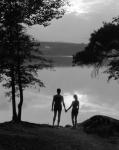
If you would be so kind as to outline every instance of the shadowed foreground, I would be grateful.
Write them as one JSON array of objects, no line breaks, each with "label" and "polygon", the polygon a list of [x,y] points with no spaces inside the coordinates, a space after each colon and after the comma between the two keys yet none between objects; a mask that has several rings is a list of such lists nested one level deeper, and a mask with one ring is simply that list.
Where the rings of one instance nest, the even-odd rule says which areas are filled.
[{"label": "shadowed foreground", "polygon": [[[85,132],[85,128],[81,124],[77,129],[73,129],[70,127],[53,128],[49,125],[40,125],[24,122],[23,122],[19,124],[15,124],[11,122],[7,122],[9,123],[4,123],[0,124],[0,150],[119,150],[119,135],[115,135],[106,137],[99,136],[98,134],[89,133]],[[87,120],[88,124],[89,126],[89,120],[88,122]],[[86,121],[84,124],[85,124],[86,127]]]}]

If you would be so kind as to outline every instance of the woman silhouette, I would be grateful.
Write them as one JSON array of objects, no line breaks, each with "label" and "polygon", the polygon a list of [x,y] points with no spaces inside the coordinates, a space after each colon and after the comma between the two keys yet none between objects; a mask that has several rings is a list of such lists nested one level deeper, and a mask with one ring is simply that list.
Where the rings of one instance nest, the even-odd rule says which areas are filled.
[{"label": "woman silhouette", "polygon": [[79,109],[79,105],[78,96],[76,94],[72,97],[74,97],[74,100],[71,105],[67,110],[66,108],[66,112],[72,107],[71,115],[72,121],[73,128],[74,127],[76,127],[77,123],[77,118]]}]

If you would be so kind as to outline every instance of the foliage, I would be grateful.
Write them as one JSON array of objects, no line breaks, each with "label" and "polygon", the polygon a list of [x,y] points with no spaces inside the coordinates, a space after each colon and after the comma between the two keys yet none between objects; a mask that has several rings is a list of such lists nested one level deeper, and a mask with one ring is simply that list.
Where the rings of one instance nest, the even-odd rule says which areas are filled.
[{"label": "foliage", "polygon": [[84,51],[78,52],[73,58],[73,62],[75,65],[79,65],[81,66],[85,65],[88,66],[92,66],[97,70],[101,69],[100,68],[100,67],[104,67],[108,68],[103,72],[109,74],[108,79],[114,78],[116,81],[119,77],[119,25],[117,21],[118,20],[114,20],[110,23],[103,23],[103,26],[99,29],[98,30],[93,32],[91,35],[89,44],[87,46]]},{"label": "foliage", "polygon": [[68,4],[66,0],[9,0],[1,0],[0,3],[0,19],[2,23],[6,20],[7,17],[8,21],[8,24],[15,22],[18,23],[25,23],[29,25],[37,24],[44,25],[48,25],[50,21],[54,18],[58,19],[62,17],[64,15],[65,11],[66,10],[62,7],[67,4]]}]

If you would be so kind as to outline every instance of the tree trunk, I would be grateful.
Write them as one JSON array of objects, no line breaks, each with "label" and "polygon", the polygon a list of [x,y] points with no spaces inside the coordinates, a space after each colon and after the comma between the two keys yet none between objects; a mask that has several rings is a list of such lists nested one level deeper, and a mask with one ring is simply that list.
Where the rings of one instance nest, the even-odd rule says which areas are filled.
[{"label": "tree trunk", "polygon": [[11,70],[11,79],[12,93],[12,110],[13,112],[12,117],[12,121],[16,122],[17,120],[17,116],[16,107],[15,94],[15,80],[14,71],[14,67],[12,67]]},{"label": "tree trunk", "polygon": [[21,122],[22,109],[23,101],[23,90],[22,86],[21,77],[20,64],[20,60],[19,58],[18,65],[18,69],[17,67],[18,71],[18,83],[20,96],[20,101],[18,105],[18,121]]},{"label": "tree trunk", "polygon": [[23,101],[23,91],[21,81],[19,84],[20,97],[20,101],[18,105],[18,121],[21,122],[22,109]]}]

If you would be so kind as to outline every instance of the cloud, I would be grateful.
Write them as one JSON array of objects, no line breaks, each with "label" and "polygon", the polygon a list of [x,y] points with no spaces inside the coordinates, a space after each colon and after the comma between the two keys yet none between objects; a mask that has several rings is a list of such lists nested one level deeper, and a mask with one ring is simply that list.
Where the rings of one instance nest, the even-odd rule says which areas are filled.
[{"label": "cloud", "polygon": [[119,15],[119,1],[115,0],[70,0],[72,4],[70,7],[67,7],[67,14],[64,15],[62,19],[57,20],[53,19],[51,22],[51,25],[45,28],[42,26],[36,25],[29,28],[28,26],[27,30],[28,28],[28,33],[34,37],[36,39],[40,41],[55,41],[72,42],[79,43],[83,42],[87,43],[89,41],[90,35],[93,32],[102,26],[102,22],[107,21],[105,22],[109,22],[113,20],[111,19]]},{"label": "cloud", "polygon": [[79,14],[88,13],[89,9],[89,5],[85,5],[85,3],[81,0],[70,0],[70,6],[68,7],[67,8],[68,13],[72,13]]},{"label": "cloud", "polygon": [[70,7],[67,8],[68,13],[73,13],[77,15],[79,15],[95,12],[102,13],[100,10],[104,8],[108,8],[109,6],[113,7],[114,5],[116,6],[117,4],[118,6],[119,2],[116,2],[116,5],[115,5],[115,0],[105,0],[107,1],[103,0],[69,0],[70,2]]}]

